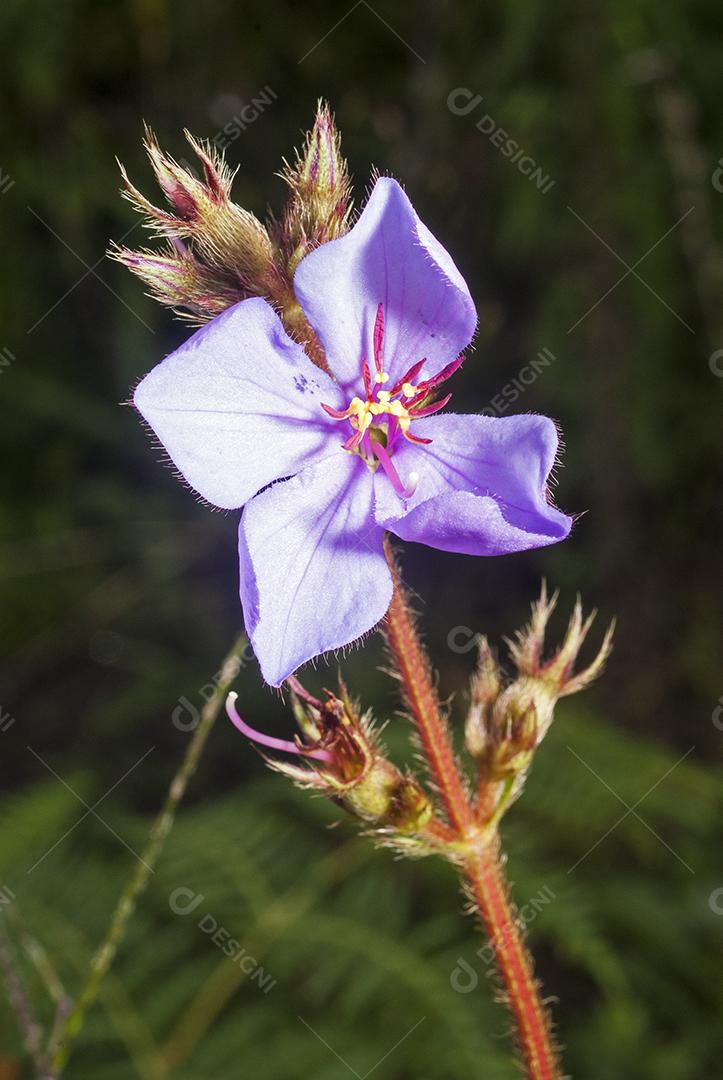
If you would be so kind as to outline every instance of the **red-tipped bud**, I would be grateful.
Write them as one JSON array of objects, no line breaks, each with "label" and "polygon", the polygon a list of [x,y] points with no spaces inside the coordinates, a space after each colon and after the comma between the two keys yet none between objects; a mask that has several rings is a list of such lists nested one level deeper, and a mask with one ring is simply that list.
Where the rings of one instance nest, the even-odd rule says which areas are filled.
[{"label": "red-tipped bud", "polygon": [[181,164],[161,149],[152,131],[146,127],[144,143],[155,177],[169,205],[169,210],[161,209],[144,196],[130,181],[124,167],[120,166],[124,184],[124,195],[144,218],[148,229],[170,242],[160,253],[116,248],[110,254],[148,284],[154,297],[198,322],[213,317],[238,301],[253,295],[270,295],[278,277],[271,240],[265,228],[257,218],[231,201],[230,192],[234,174],[212,147],[196,140],[186,131],[186,138],[201,166],[204,179],[199,179],[185,163]]},{"label": "red-tipped bud", "polygon": [[[595,613],[583,620],[580,598],[576,603],[562,644],[549,660],[543,657],[545,630],[557,601],[557,594],[549,600],[543,584],[540,600],[533,605],[530,623],[508,644],[517,670],[516,678],[504,685],[486,640],[482,639],[478,668],[471,685],[471,702],[466,727],[466,746],[478,765],[482,788],[509,780],[509,789],[501,806],[520,791],[536,747],[544,737],[553,719],[555,704],[559,698],[582,690],[599,675],[611,649],[613,626],[608,629],[596,657],[585,669],[575,673],[574,663],[591,626]],[[495,809],[498,803],[481,800],[480,806]]]},{"label": "red-tipped bud", "polygon": [[490,732],[489,728],[492,709],[502,689],[501,676],[498,665],[487,640],[484,636],[479,642],[479,649],[477,669],[471,683],[470,692],[470,705],[465,726],[465,743],[469,753],[478,760],[482,757],[489,743]]},{"label": "red-tipped bud", "polygon": [[339,136],[329,106],[319,101],[314,126],[293,165],[286,164],[282,175],[291,189],[283,219],[275,231],[275,238],[287,261],[288,271],[292,274],[302,257],[319,244],[336,238],[347,231],[351,206],[351,183],[346,163],[341,153]]},{"label": "red-tipped bud", "polygon": [[[557,604],[558,592],[548,600],[546,586],[543,582],[540,598],[532,607],[532,616],[529,623],[522,631],[518,632],[514,641],[508,642],[513,660],[517,669],[520,683],[529,678],[537,686],[544,689],[552,704],[559,698],[578,692],[586,687],[599,676],[611,651],[614,628],[614,622],[608,627],[596,656],[589,665],[576,673],[574,669],[576,660],[596,616],[595,610],[584,620],[581,601],[578,595],[561,647],[548,659],[544,658],[545,635],[548,622]],[[545,726],[545,732],[549,724],[549,719]]]}]

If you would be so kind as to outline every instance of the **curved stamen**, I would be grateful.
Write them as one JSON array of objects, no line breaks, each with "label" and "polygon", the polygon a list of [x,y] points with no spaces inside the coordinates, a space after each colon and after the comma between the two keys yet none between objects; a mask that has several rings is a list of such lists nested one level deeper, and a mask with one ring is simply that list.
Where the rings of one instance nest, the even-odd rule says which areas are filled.
[{"label": "curved stamen", "polygon": [[373,394],[373,387],[370,369],[367,361],[363,358],[361,363],[363,379],[367,399],[371,399]]},{"label": "curved stamen", "polygon": [[349,408],[343,411],[334,408],[322,402],[321,407],[329,416],[336,420],[348,419],[350,412]]},{"label": "curved stamen", "polygon": [[374,359],[378,374],[381,374],[383,370],[383,358],[384,326],[384,313],[382,303],[379,303],[376,314],[373,335]]},{"label": "curved stamen", "polygon": [[364,436],[364,430],[358,430],[342,444],[342,448],[348,452],[352,452],[357,449]]},{"label": "curved stamen", "polygon": [[407,408],[412,409],[426,399],[429,394],[439,386],[450,378],[459,368],[463,364],[465,357],[461,355],[447,365],[436,375],[418,384],[416,388],[417,393],[413,399],[407,403]]},{"label": "curved stamen", "polygon": [[419,479],[419,475],[415,472],[410,473],[408,486],[405,487],[389,455],[384,447],[375,440],[371,440],[371,447],[374,454],[377,458],[390,481],[395,491],[401,498],[406,499],[410,498],[415,492]]},{"label": "curved stamen", "polygon": [[445,407],[451,399],[452,395],[451,393],[439,400],[423,408],[410,409],[410,416],[414,419],[420,419],[432,415]]},{"label": "curved stamen", "polygon": [[277,738],[257,731],[248,725],[239,715],[235,705],[238,695],[234,692],[230,692],[226,701],[226,711],[229,718],[236,728],[250,740],[272,749],[327,762],[332,761],[332,755],[327,751],[322,749],[312,750],[303,750],[294,742]]},{"label": "curved stamen", "polygon": [[407,383],[414,384],[416,378],[421,371],[426,361],[426,356],[411,366],[404,376],[392,387],[389,393],[393,396],[399,393]]},{"label": "curved stamen", "polygon": [[461,355],[449,363],[436,375],[427,380],[424,384],[428,390],[435,388],[450,378],[463,364],[465,359],[464,355]]},{"label": "curved stamen", "polygon": [[427,438],[415,435],[410,431],[404,432],[404,438],[410,442],[419,445],[429,445],[434,441],[430,438]]}]

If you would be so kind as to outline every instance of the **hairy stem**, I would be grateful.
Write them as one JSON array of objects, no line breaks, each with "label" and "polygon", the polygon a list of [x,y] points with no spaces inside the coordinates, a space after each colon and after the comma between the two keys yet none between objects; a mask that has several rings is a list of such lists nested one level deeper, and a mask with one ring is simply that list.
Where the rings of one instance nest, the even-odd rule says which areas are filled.
[{"label": "hairy stem", "polygon": [[388,536],[385,540],[385,552],[394,582],[393,598],[387,615],[384,629],[389,649],[401,679],[405,699],[414,720],[431,776],[437,787],[451,823],[459,833],[465,832],[473,822],[472,809],[455,759],[447,724],[442,714],[426,654],[421,645],[416,629],[416,623]]},{"label": "hairy stem", "polygon": [[138,899],[148,882],[173,824],[178,807],[185,793],[189,781],[196,769],[208,738],[231,685],[239,671],[241,655],[248,638],[241,634],[224,660],[220,677],[212,697],[208,699],[201,713],[199,722],[189,743],[182,762],[171,783],[164,803],[152,827],[146,847],[113,912],[105,937],[92,959],[88,978],[77,1002],[62,1026],[52,1058],[52,1080],[60,1077],[69,1059],[72,1046],[82,1027],[89,1007],[94,1003],[104,978],[110,968]]},{"label": "hairy stem", "polygon": [[384,628],[389,649],[402,684],[405,699],[419,734],[423,754],[448,816],[460,850],[468,849],[460,867],[490,940],[505,992],[505,999],[515,1019],[521,1053],[529,1080],[559,1080],[561,1073],[551,1034],[550,1022],[534,976],[532,960],[525,946],[521,928],[513,912],[499,855],[499,842],[495,827],[482,828],[480,814],[484,807],[475,808],[455,757],[448,727],[440,706],[428,659],[417,634],[416,623],[390,542],[385,538],[385,551],[394,581],[393,597]]},{"label": "hairy stem", "polygon": [[560,1076],[559,1061],[552,1039],[549,1019],[539,993],[539,985],[534,977],[533,962],[525,946],[521,930],[512,907],[504,874],[497,851],[493,849],[471,856],[465,864],[465,872],[475,906],[479,911],[493,947],[496,963],[503,981],[506,1001],[515,1018],[521,1051],[527,1074],[533,1080],[557,1080]]}]

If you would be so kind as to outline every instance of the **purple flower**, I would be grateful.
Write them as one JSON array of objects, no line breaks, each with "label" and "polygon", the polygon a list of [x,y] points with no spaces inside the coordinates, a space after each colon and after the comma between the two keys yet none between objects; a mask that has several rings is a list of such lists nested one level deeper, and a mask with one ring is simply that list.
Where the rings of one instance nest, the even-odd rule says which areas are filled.
[{"label": "purple flower", "polygon": [[391,178],[380,178],[352,231],[305,256],[295,274],[294,287],[299,303],[322,344],[334,378],[313,364],[300,345],[290,339],[272,307],[262,299],[243,300],[210,322],[141,381],[133,401],[191,487],[217,508],[244,508],[239,529],[240,589],[246,627],[266,681],[277,686],[308,659],[353,642],[384,618],[392,596],[392,580],[383,552],[384,531],[444,550],[475,555],[498,555],[551,544],[568,536],[572,520],[550,505],[546,484],[559,445],[553,421],[541,416],[433,415],[450,400],[436,393],[459,366],[476,327],[476,313],[467,286],[447,252],[423,225],[401,187]]}]

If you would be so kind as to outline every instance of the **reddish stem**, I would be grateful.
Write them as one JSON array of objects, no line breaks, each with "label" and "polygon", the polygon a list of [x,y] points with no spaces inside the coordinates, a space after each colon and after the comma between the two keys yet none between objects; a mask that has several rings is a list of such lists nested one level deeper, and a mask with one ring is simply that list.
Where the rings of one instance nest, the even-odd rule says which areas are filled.
[{"label": "reddish stem", "polygon": [[393,597],[386,618],[385,628],[388,645],[401,679],[406,701],[415,722],[431,775],[439,791],[450,821],[459,833],[464,833],[473,823],[472,810],[455,760],[447,724],[441,713],[437,695],[433,685],[426,655],[420,644],[415,625],[415,620],[405,596],[405,591],[388,538],[385,538],[385,551],[394,581]]},{"label": "reddish stem", "polygon": [[511,903],[506,882],[497,852],[476,855],[467,861],[465,871],[475,903],[478,908],[494,950],[496,962],[505,987],[507,1003],[515,1018],[521,1051],[527,1074],[533,1080],[557,1080],[561,1076],[558,1057],[552,1038],[549,1019],[539,994],[539,985],[534,976],[532,959],[526,948]]},{"label": "reddish stem", "polygon": [[455,758],[448,726],[442,714],[427,657],[417,634],[415,621],[390,543],[386,537],[385,550],[394,581],[393,599],[385,621],[385,633],[392,657],[402,682],[405,698],[419,733],[422,749],[450,822],[455,840],[462,845],[469,844],[470,853],[461,869],[467,879],[475,905],[481,916],[495,952],[495,958],[505,989],[507,1002],[516,1022],[521,1052],[529,1080],[559,1080],[561,1073],[551,1034],[550,1023],[534,976],[532,960],[527,950],[509,898],[496,840],[491,840],[483,850],[479,850],[481,818],[472,803]]}]

